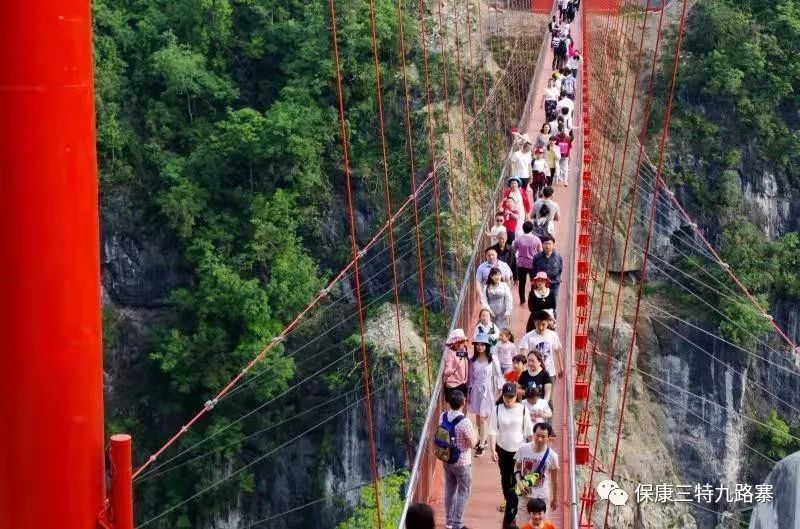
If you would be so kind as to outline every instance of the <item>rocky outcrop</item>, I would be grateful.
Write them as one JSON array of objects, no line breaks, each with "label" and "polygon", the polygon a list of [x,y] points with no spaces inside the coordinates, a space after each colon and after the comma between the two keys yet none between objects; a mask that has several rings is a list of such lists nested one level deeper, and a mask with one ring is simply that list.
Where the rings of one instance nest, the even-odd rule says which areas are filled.
[{"label": "rocky outcrop", "polygon": [[749,526],[750,529],[795,529],[800,527],[800,451],[778,462],[768,476],[765,483],[773,486],[774,496],[771,502],[760,503],[755,506]]}]

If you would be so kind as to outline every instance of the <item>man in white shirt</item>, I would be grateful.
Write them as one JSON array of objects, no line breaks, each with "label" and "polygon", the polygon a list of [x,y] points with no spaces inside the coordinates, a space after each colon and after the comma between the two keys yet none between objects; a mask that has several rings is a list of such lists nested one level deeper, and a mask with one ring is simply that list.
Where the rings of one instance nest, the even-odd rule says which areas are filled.
[{"label": "man in white shirt", "polygon": [[[526,503],[529,498],[540,498],[549,503],[551,510],[556,510],[558,506],[559,482],[558,478],[559,462],[558,454],[548,446],[549,437],[554,433],[549,423],[543,422],[533,426],[533,441],[520,446],[515,456],[515,474],[517,482],[517,488]],[[540,469],[538,475],[533,474]]]},{"label": "man in white shirt", "polygon": [[540,351],[544,360],[544,368],[549,373],[559,378],[563,377],[564,372],[562,356],[563,348],[560,340],[556,332],[549,329],[548,325],[550,317],[547,312],[541,310],[541,313],[534,315],[534,330],[524,335],[519,344],[519,353],[527,355],[530,350],[536,350]]},{"label": "man in white shirt", "polygon": [[520,138],[522,142],[522,149],[514,152],[511,157],[511,177],[518,177],[521,181],[521,188],[526,190],[530,181],[532,168],[531,167],[532,155],[531,151],[532,143],[527,134],[522,134]]},{"label": "man in white shirt", "polygon": [[574,103],[568,96],[567,92],[562,89],[559,100],[557,103],[556,109],[557,115],[564,115],[561,108],[567,108],[569,112],[566,116],[566,120],[565,123],[568,128],[572,129],[572,119],[574,108]]}]

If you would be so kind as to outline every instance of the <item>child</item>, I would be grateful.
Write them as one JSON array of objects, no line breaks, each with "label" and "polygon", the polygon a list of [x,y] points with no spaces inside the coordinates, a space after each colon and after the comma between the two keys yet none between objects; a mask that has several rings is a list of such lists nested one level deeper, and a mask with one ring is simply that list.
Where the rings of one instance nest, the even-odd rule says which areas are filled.
[{"label": "child", "polygon": [[514,339],[510,329],[504,328],[499,332],[498,342],[493,353],[497,355],[498,360],[500,363],[501,370],[504,374],[512,368],[512,361],[518,350],[513,342]]},{"label": "child", "polygon": [[494,348],[497,342],[500,332],[496,325],[491,320],[491,312],[487,309],[482,309],[479,314],[479,321],[475,328],[474,337],[478,337],[481,334],[489,336],[490,352],[494,355]]},{"label": "child", "polygon": [[508,237],[508,242],[509,244],[513,243],[514,237],[517,230],[518,220],[521,216],[521,212],[513,198],[509,196],[504,200],[502,210],[504,219],[503,223],[505,227]]},{"label": "child", "polygon": [[496,213],[495,219],[495,223],[490,230],[487,230],[486,235],[491,238],[491,245],[497,245],[497,237],[500,232],[507,231],[504,225],[505,216],[502,210]]},{"label": "child", "polygon": [[525,390],[525,398],[523,404],[529,412],[533,424],[543,422],[547,422],[552,416],[552,411],[547,401],[541,398],[540,397],[540,389],[535,385],[528,385]]},{"label": "child", "polygon": [[512,359],[512,368],[504,372],[504,378],[509,382],[513,382],[518,383],[520,376],[527,368],[527,359],[524,355],[520,354],[516,354]]},{"label": "child", "polygon": [[556,529],[554,524],[552,521],[545,519],[545,514],[547,509],[546,502],[540,498],[531,498],[527,504],[527,510],[530,517],[529,521],[521,526],[521,529]]}]

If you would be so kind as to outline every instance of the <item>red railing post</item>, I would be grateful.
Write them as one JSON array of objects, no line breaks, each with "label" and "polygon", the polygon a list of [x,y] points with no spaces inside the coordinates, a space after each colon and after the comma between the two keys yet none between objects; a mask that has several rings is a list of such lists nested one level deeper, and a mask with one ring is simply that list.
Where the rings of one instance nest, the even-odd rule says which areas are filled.
[{"label": "red railing post", "polygon": [[131,436],[126,434],[111,435],[110,442],[109,456],[111,467],[111,479],[110,502],[114,529],[134,529],[133,503],[132,458],[132,443]]},{"label": "red railing post", "polygon": [[0,420],[4,431],[0,463],[0,528],[35,529],[50,527],[93,529],[105,502],[99,226],[91,20],[89,0],[2,1],[0,9],[0,117],[0,236],[2,256],[0,260],[0,334],[3,338]]}]

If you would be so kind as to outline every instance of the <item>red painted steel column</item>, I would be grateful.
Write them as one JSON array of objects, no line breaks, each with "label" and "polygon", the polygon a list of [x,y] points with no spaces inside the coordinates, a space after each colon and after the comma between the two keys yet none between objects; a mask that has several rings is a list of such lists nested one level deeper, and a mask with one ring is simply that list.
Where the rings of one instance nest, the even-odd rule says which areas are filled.
[{"label": "red painted steel column", "polygon": [[90,2],[86,0],[0,1],[0,333],[2,337],[0,383],[0,528],[37,529],[55,526],[72,529],[93,529],[104,500],[104,453],[98,209]]},{"label": "red painted steel column", "polygon": [[132,440],[130,435],[124,434],[111,435],[110,441],[109,456],[111,468],[111,481],[110,500],[114,529],[134,529],[133,498]]}]

